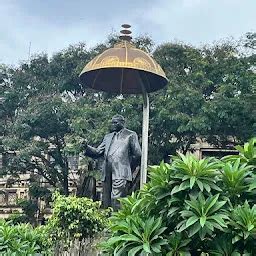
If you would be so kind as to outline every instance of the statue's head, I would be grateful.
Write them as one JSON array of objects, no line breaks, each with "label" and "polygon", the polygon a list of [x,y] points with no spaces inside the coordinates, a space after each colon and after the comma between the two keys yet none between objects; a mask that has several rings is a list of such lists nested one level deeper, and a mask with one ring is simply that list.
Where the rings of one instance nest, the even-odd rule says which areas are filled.
[{"label": "statue's head", "polygon": [[124,127],[125,123],[125,118],[121,115],[117,115],[119,114],[115,115],[112,117],[111,124],[111,130],[114,131],[119,131]]}]

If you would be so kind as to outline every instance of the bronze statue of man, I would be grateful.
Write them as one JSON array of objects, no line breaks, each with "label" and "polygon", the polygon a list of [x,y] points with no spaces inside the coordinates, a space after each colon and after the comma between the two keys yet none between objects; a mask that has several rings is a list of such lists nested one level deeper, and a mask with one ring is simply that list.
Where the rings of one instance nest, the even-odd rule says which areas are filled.
[{"label": "bronze statue of man", "polygon": [[129,187],[132,180],[132,170],[131,165],[138,165],[141,155],[141,147],[140,147],[137,134],[133,131],[129,130],[124,127],[125,123],[125,118],[121,115],[116,115],[112,117],[111,124],[111,133],[106,134],[101,144],[97,148],[87,145],[87,143],[84,144],[85,150],[85,155],[95,158],[102,156],[104,157],[104,160],[102,168],[103,196],[103,206],[106,207],[111,206],[115,209],[118,208],[118,203],[116,199],[122,197],[126,197],[128,192]]}]

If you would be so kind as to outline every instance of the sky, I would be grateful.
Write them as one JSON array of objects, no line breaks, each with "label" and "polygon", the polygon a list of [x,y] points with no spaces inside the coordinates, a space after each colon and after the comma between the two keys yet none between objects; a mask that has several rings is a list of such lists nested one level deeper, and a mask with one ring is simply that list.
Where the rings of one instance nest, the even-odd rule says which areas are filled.
[{"label": "sky", "polygon": [[29,55],[44,52],[50,55],[71,45],[84,41],[89,48],[105,41],[109,34],[119,32],[121,24],[126,23],[131,24],[133,36],[148,35],[152,37],[153,41],[157,44],[179,40],[197,46],[232,37],[238,39],[247,32],[256,32],[256,0],[125,0],[12,0],[0,0],[0,63],[15,65],[27,60]]}]

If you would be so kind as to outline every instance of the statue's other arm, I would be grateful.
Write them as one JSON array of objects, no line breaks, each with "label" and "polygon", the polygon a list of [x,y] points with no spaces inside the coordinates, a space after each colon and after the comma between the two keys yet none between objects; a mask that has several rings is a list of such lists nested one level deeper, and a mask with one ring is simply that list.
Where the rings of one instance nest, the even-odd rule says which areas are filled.
[{"label": "statue's other arm", "polygon": [[103,155],[104,155],[105,147],[105,136],[101,144],[96,148],[89,145],[88,144],[85,150],[85,154],[84,152],[85,155],[93,158],[97,158]]}]

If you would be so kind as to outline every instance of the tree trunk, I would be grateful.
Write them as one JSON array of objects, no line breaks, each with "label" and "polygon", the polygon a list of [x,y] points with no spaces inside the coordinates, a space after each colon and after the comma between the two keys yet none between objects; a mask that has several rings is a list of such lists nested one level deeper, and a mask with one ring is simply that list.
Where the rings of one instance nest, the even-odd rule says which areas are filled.
[{"label": "tree trunk", "polygon": [[68,196],[69,195],[69,191],[68,176],[68,169],[66,168],[64,169],[63,170],[63,183],[62,183],[64,195]]}]

